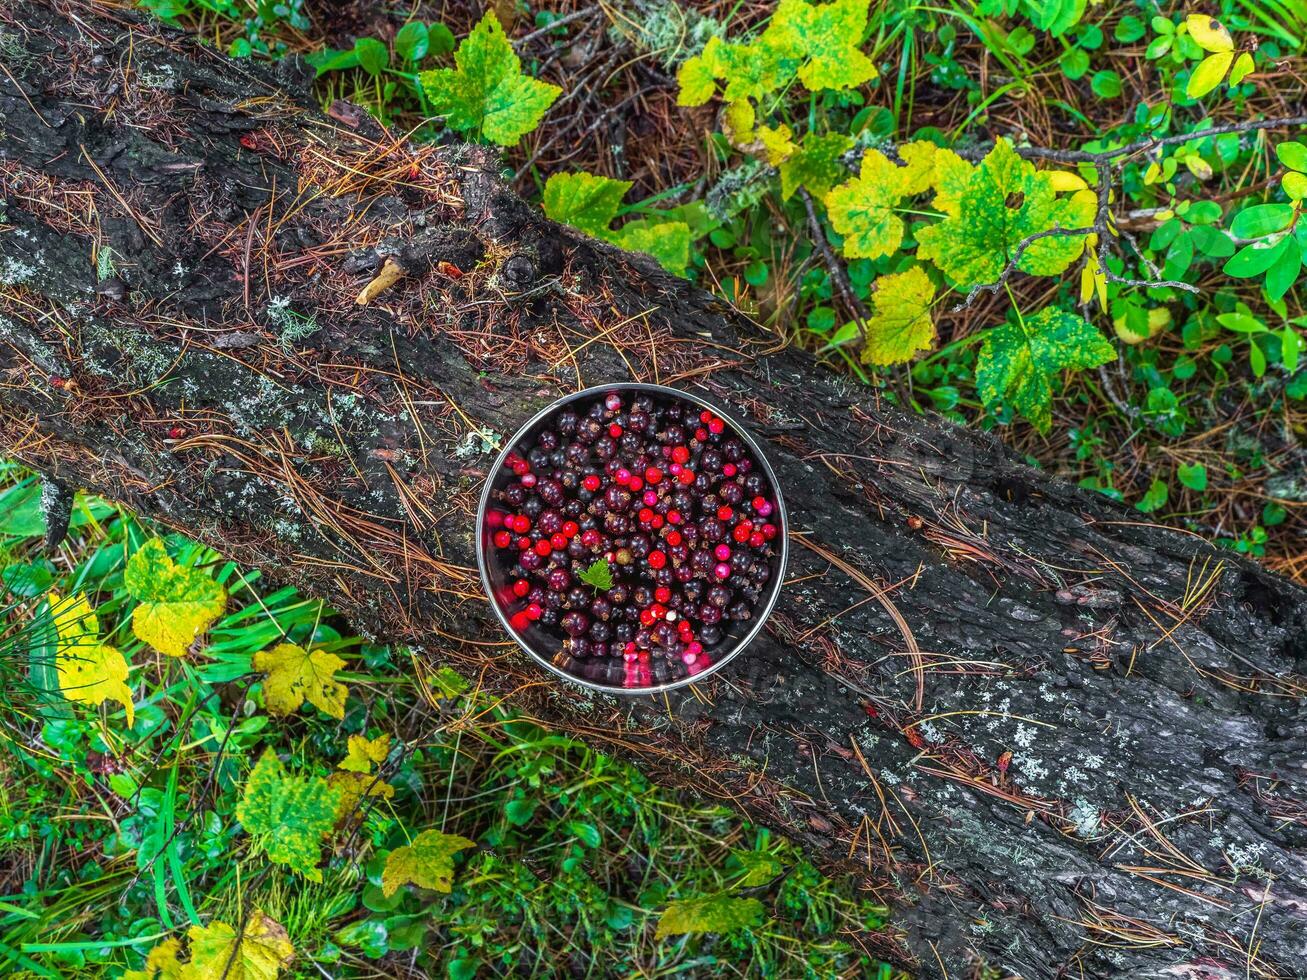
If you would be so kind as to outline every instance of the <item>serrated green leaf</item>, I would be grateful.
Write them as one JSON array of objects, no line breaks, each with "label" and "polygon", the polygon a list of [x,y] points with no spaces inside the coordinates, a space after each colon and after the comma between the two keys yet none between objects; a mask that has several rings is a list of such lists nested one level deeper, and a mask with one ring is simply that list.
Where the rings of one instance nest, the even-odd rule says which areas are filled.
[{"label": "serrated green leaf", "polygon": [[878,258],[896,251],[902,242],[904,223],[894,210],[904,194],[907,173],[874,148],[863,155],[859,176],[833,188],[824,199],[832,225],[844,238],[843,253],[850,258]]},{"label": "serrated green leaf", "polygon": [[[1000,139],[978,167],[968,167],[965,172],[952,160],[944,170],[936,159],[936,178],[945,189],[935,196],[935,206],[946,213],[945,219],[918,232],[918,257],[932,261],[961,288],[996,282],[1024,239],[1055,227],[1070,230],[1092,226],[1096,201],[1092,191],[1078,191],[1067,197],[1058,197],[1051,173],[1037,171],[1032,164],[1019,158],[1009,140]],[[1016,267],[1030,275],[1055,275],[1066,269],[1083,251],[1085,235],[1049,236],[1029,243]]]},{"label": "serrated green leaf", "polygon": [[841,159],[853,145],[853,140],[844,134],[836,132],[816,134],[810,132],[803,140],[799,151],[780,164],[782,198],[787,201],[801,187],[807,189],[812,196],[819,199],[823,199],[833,186],[845,176],[846,170]]},{"label": "serrated green leaf", "polygon": [[689,263],[691,236],[689,225],[680,221],[656,221],[649,218],[629,222],[616,232],[610,240],[625,250],[648,253],[667,271],[684,276]]},{"label": "serrated green leaf", "polygon": [[388,855],[382,874],[382,892],[388,897],[394,894],[402,885],[407,883],[431,890],[447,893],[451,891],[454,868],[453,856],[463,850],[476,846],[475,842],[462,836],[445,834],[436,830],[428,830],[417,835],[410,845],[398,847]]},{"label": "serrated green leaf", "polygon": [[288,866],[313,881],[322,882],[322,873],[316,866],[320,860],[322,840],[334,827],[340,791],[321,778],[290,775],[272,749],[266,749],[246,780],[236,810],[237,819],[271,860]]},{"label": "serrated green leaf", "polygon": [[733,851],[731,857],[738,864],[744,873],[743,877],[735,883],[735,887],[744,888],[756,887],[769,882],[783,871],[784,867],[780,860],[770,853],[756,851]]},{"label": "serrated green leaf", "polygon": [[919,266],[915,265],[900,273],[882,276],[876,280],[872,315],[865,321],[866,341],[861,354],[861,362],[883,366],[909,361],[919,351],[931,349],[936,333],[930,311],[934,296],[934,287],[925,271]]},{"label": "serrated green leaf", "polygon": [[1090,368],[1107,362],[1115,356],[1114,348],[1094,327],[1078,315],[1054,308],[1046,308],[1020,322],[1007,322],[993,329],[986,338],[977,359],[976,382],[982,400],[988,408],[1002,401],[1007,403],[1045,432],[1050,427],[1053,382],[1063,371]]},{"label": "serrated green leaf", "polygon": [[456,68],[430,70],[420,74],[420,82],[435,113],[445,116],[447,125],[460,132],[477,132],[486,139],[503,146],[513,146],[524,135],[534,129],[548,108],[562,92],[560,88],[522,74],[521,63],[494,12],[489,10],[455,52]]},{"label": "serrated green leaf", "polygon": [[738,898],[724,892],[705,897],[672,901],[659,917],[655,938],[701,932],[724,933],[760,925],[763,920],[763,906],[759,900],[752,898]]},{"label": "serrated green leaf", "polygon": [[161,539],[155,538],[147,542],[128,560],[124,575],[124,584],[129,594],[139,602],[132,615],[132,628],[137,637],[161,652],[174,657],[184,656],[190,645],[225,611],[227,596],[224,587],[201,570],[179,566],[168,555]]},{"label": "serrated green leaf", "polygon": [[545,214],[552,220],[567,224],[595,237],[606,238],[611,234],[609,226],[616,217],[623,198],[632,185],[632,181],[623,181],[583,172],[552,174],[545,185],[542,204]]},{"label": "serrated green leaf", "polygon": [[611,568],[608,562],[602,558],[595,561],[583,571],[579,573],[578,578],[586,584],[599,591],[606,591],[612,588],[613,582]]}]

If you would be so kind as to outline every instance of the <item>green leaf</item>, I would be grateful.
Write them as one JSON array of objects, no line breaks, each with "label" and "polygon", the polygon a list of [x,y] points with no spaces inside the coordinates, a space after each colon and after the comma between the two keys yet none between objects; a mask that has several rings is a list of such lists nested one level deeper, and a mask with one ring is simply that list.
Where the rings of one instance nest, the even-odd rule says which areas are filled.
[{"label": "green leaf", "polygon": [[737,898],[724,892],[705,897],[672,901],[659,917],[655,938],[705,932],[724,933],[760,925],[763,920],[763,906],[759,900],[752,898]]},{"label": "green leaf", "polygon": [[1297,279],[1301,269],[1303,256],[1301,248],[1294,238],[1290,237],[1285,239],[1283,252],[1277,260],[1267,269],[1265,281],[1266,294],[1273,303],[1282,299]]},{"label": "green leaf", "polygon": [[1127,44],[1141,39],[1146,34],[1146,27],[1141,18],[1128,14],[1121,18],[1114,30],[1114,37],[1118,42]]},{"label": "green leaf", "polygon": [[128,593],[139,603],[133,612],[132,629],[137,637],[164,654],[176,657],[184,656],[190,645],[225,611],[227,596],[224,587],[201,570],[179,566],[168,555],[161,539],[149,540],[128,560],[124,575],[124,584]]},{"label": "green leaf", "polygon": [[370,75],[377,76],[389,66],[389,52],[384,44],[374,38],[361,38],[356,40],[354,49],[358,58],[359,66]]},{"label": "green leaf", "polygon": [[445,115],[448,126],[460,132],[475,132],[494,143],[509,147],[536,127],[545,112],[561,93],[559,87],[522,75],[520,62],[493,11],[488,11],[455,53],[456,68],[430,70],[420,74],[420,82],[435,113]]},{"label": "green leaf", "polygon": [[1282,186],[1285,192],[1291,199],[1300,201],[1307,197],[1307,174],[1300,173],[1295,171],[1290,171],[1285,173],[1281,181]]},{"label": "green leaf", "polygon": [[1255,68],[1255,62],[1251,53],[1245,51],[1238,54],[1235,60],[1228,79],[1228,84],[1232,86],[1239,85]]},{"label": "green leaf", "polygon": [[455,37],[448,27],[442,22],[432,22],[428,28],[429,55],[441,55],[454,52],[457,44]]},{"label": "green leaf", "polygon": [[447,893],[451,891],[454,868],[453,856],[463,850],[476,846],[475,842],[462,836],[445,834],[437,830],[427,830],[417,835],[410,845],[398,847],[388,855],[382,874],[381,890],[389,898],[404,884],[413,884],[426,889]]},{"label": "green leaf", "polygon": [[456,698],[467,690],[470,686],[467,681],[451,668],[443,665],[433,673],[430,679],[431,685],[440,697],[446,699]]},{"label": "green leaf", "polygon": [[333,829],[340,791],[321,778],[289,775],[273,749],[266,750],[247,778],[236,811],[237,819],[271,860],[288,866],[313,881],[322,882],[322,873],[316,866],[320,860],[322,839]]},{"label": "green leaf", "polygon": [[876,77],[877,71],[873,63],[859,48],[867,27],[870,0],[836,0],[823,4],[811,4],[803,0],[781,0],[764,35],[782,46],[787,56],[801,58],[805,62],[798,72],[798,77],[809,90],[854,88]]},{"label": "green leaf", "polygon": [[1136,509],[1144,513],[1152,513],[1165,506],[1169,497],[1169,486],[1159,478],[1155,478],[1143,496],[1135,505]]},{"label": "green leaf", "polygon": [[1245,208],[1236,214],[1231,225],[1231,233],[1238,238],[1247,239],[1259,238],[1286,229],[1294,218],[1294,207],[1288,204],[1262,204]]},{"label": "green leaf", "polygon": [[430,46],[430,36],[428,26],[421,21],[411,21],[403,26],[396,34],[394,40],[395,51],[403,61],[416,63],[422,60],[428,53]]},{"label": "green leaf", "polygon": [[589,848],[594,849],[598,848],[602,842],[602,838],[598,829],[592,824],[581,821],[569,821],[567,826],[570,832]]},{"label": "green leaf", "polygon": [[866,323],[866,341],[860,358],[864,364],[889,365],[908,361],[919,351],[931,349],[936,332],[930,312],[934,296],[934,286],[921,266],[913,265],[903,272],[879,277],[872,300],[874,308]]},{"label": "green leaf", "polygon": [[[997,281],[1023,240],[1036,233],[1054,228],[1077,229],[1092,226],[1096,203],[1092,191],[1080,190],[1067,197],[1058,197],[1051,173],[1036,171],[1032,164],[1019,158],[1009,140],[1000,139],[978,167],[950,162],[947,195],[941,182],[934,206],[947,213],[944,220],[918,232],[918,257],[932,261],[961,288]],[[1084,250],[1084,235],[1046,237],[1031,243],[1022,254],[1017,269],[1032,275],[1055,275],[1066,269]]]},{"label": "green leaf", "polygon": [[1205,465],[1201,463],[1182,464],[1177,467],[1177,477],[1183,486],[1200,493],[1206,490],[1208,483],[1207,471]]},{"label": "green leaf", "polygon": [[1277,157],[1282,164],[1291,170],[1307,174],[1307,145],[1297,141],[1280,143],[1276,146],[1275,150]]},{"label": "green leaf", "polygon": [[1090,59],[1089,54],[1079,48],[1074,47],[1067,50],[1060,59],[1060,65],[1065,76],[1072,80],[1077,80],[1084,76],[1090,66]]},{"label": "green leaf", "polygon": [[617,180],[583,172],[553,174],[546,183],[542,203],[545,214],[552,220],[567,224],[593,236],[607,239],[611,234],[609,226],[616,217],[623,198],[632,185],[630,181]]},{"label": "green leaf", "polygon": [[1268,240],[1255,242],[1244,247],[1226,262],[1223,270],[1226,274],[1236,278],[1248,278],[1262,274],[1276,264],[1289,249],[1290,243],[1294,241],[1292,237],[1288,236],[1273,244]]},{"label": "green leaf", "polygon": [[806,188],[814,198],[823,199],[834,185],[847,174],[842,159],[853,145],[853,139],[839,132],[816,134],[810,132],[803,139],[800,150],[781,163],[779,168],[781,181],[782,199],[786,201],[801,187]]},{"label": "green leaf", "polygon": [[317,649],[309,651],[295,644],[281,643],[268,650],[255,652],[251,661],[254,670],[268,674],[263,686],[264,701],[269,712],[276,716],[286,716],[295,712],[307,700],[326,714],[339,720],[343,719],[348,691],[347,687],[335,679],[335,673],[345,666],[345,661],[333,654]]},{"label": "green leaf", "polygon": [[1091,80],[1091,89],[1098,97],[1112,99],[1120,97],[1122,91],[1122,82],[1118,73],[1111,70],[1102,70],[1095,73]]},{"label": "green leaf", "polygon": [[1186,86],[1186,97],[1193,99],[1200,98],[1219,86],[1234,60],[1234,52],[1224,51],[1207,56],[1193,71]]},{"label": "green leaf", "polygon": [[595,561],[587,568],[578,574],[579,579],[598,591],[606,591],[612,588],[613,582],[611,568],[608,562],[602,558]]},{"label": "green leaf", "polygon": [[315,68],[316,77],[332,71],[343,71],[359,66],[359,57],[356,50],[339,51],[328,48],[305,55],[305,61]]},{"label": "green leaf", "polygon": [[982,400],[988,408],[1003,400],[1030,420],[1043,433],[1050,428],[1053,382],[1063,371],[1090,368],[1107,362],[1115,356],[1114,348],[1094,327],[1078,315],[1054,308],[1046,308],[1020,322],[1007,322],[993,329],[986,338],[977,359],[976,382]]},{"label": "green leaf", "polygon": [[739,888],[750,888],[766,884],[782,872],[784,867],[780,860],[770,853],[757,851],[733,851],[730,858],[738,864],[745,874],[734,886]]},{"label": "green leaf", "polygon": [[689,225],[681,221],[660,221],[643,219],[627,223],[609,239],[628,251],[643,252],[652,256],[668,271],[683,276],[689,264],[691,236]]},{"label": "green leaf", "polygon": [[877,150],[871,149],[864,154],[858,176],[832,189],[824,199],[833,228],[844,237],[843,254],[851,258],[878,258],[895,252],[902,242],[904,223],[894,210],[904,193],[906,169],[898,167]]}]

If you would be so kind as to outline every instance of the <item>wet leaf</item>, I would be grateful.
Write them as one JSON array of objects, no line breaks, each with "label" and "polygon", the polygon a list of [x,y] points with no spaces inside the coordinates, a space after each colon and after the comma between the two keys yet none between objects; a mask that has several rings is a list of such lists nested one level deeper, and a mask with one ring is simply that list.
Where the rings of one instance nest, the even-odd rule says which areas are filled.
[{"label": "wet leaf", "polygon": [[236,810],[237,819],[270,859],[288,866],[311,880],[321,882],[322,874],[317,865],[320,859],[322,839],[334,828],[341,791],[323,779],[289,774],[272,749],[266,749],[246,780]]},{"label": "wet leaf", "polygon": [[137,637],[162,653],[176,657],[184,656],[190,646],[226,609],[227,595],[223,586],[203,571],[178,565],[168,554],[161,539],[155,538],[147,542],[128,560],[123,581],[129,594],[139,602],[132,615],[132,630]]},{"label": "wet leaf", "polygon": [[436,830],[427,830],[417,835],[410,845],[397,848],[388,855],[382,874],[382,891],[387,896],[391,896],[404,884],[413,884],[423,888],[447,893],[451,891],[454,868],[453,856],[463,850],[476,846],[475,842],[462,836],[445,834]]}]

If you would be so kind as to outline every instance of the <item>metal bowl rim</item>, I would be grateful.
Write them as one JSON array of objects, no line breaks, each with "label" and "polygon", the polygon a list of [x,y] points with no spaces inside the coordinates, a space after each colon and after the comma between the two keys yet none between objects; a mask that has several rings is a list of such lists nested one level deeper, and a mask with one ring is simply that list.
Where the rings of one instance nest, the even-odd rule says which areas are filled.
[{"label": "metal bowl rim", "polygon": [[[500,451],[487,475],[476,514],[475,545],[479,574],[486,597],[505,631],[536,662],[561,679],[595,691],[628,696],[639,696],[662,693],[705,680],[736,658],[754,639],[764,626],[779,598],[788,562],[788,516],[780,483],[765,454],[750,432],[732,415],[698,394],[659,384],[643,382],[615,382],[585,388],[551,402],[522,424]],[[489,573],[489,562],[484,543],[483,527],[492,489],[508,455],[535,425],[567,404],[610,391],[647,391],[690,401],[721,416],[753,452],[770,482],[774,493],[781,534],[778,565],[769,594],[750,628],[727,654],[700,673],[659,685],[636,688],[622,688],[597,683],[569,674],[538,653],[512,626],[495,597]]]}]

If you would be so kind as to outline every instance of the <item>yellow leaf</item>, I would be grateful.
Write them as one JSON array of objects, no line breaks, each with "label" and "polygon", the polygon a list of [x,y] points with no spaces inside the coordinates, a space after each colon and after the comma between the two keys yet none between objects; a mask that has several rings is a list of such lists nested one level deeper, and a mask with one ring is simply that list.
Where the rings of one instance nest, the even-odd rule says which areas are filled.
[{"label": "yellow leaf", "polygon": [[338,719],[343,719],[348,688],[335,680],[335,673],[346,664],[341,658],[321,650],[307,651],[295,644],[283,643],[271,649],[255,653],[252,662],[254,669],[268,674],[263,686],[265,704],[271,714],[279,716],[289,715],[298,709],[306,699],[325,713]]},{"label": "yellow leaf", "polygon": [[866,340],[861,356],[862,363],[888,365],[909,361],[917,352],[931,349],[937,331],[930,313],[935,287],[921,266],[913,265],[903,272],[879,277],[872,299],[875,310],[865,324]]},{"label": "yellow leaf", "polygon": [[129,558],[124,575],[124,585],[139,604],[133,613],[132,628],[137,637],[162,653],[176,657],[184,656],[190,645],[225,611],[227,596],[223,586],[201,570],[177,565],[167,553],[161,540],[156,538],[149,541]]},{"label": "yellow leaf", "polygon": [[350,735],[348,741],[348,753],[345,759],[338,764],[338,769],[358,773],[368,773],[372,771],[372,766],[384,763],[390,749],[390,735],[383,734],[372,740],[360,735]]},{"label": "yellow leaf", "polygon": [[124,973],[122,980],[184,980],[185,967],[178,959],[181,948],[180,939],[170,938],[156,945],[147,956],[145,970],[141,971],[129,970]]},{"label": "yellow leaf", "polygon": [[935,166],[936,156],[940,149],[936,144],[926,140],[916,140],[898,147],[898,155],[905,165],[901,178],[905,196],[912,196],[922,193],[935,183]]},{"label": "yellow leaf", "polygon": [[181,977],[185,980],[275,980],[294,958],[294,948],[284,927],[259,910],[254,910],[248,919],[238,941],[235,929],[223,922],[213,922],[208,927],[192,926],[189,930],[191,961],[185,966]]},{"label": "yellow leaf", "polygon": [[757,131],[757,137],[769,165],[776,166],[788,159],[798,148],[792,138],[792,130],[785,124],[777,127],[760,126]]},{"label": "yellow leaf", "polygon": [[1206,51],[1218,53],[1232,51],[1234,46],[1231,35],[1224,25],[1210,16],[1202,14],[1191,14],[1185,19],[1189,32],[1196,43]]},{"label": "yellow leaf", "polygon": [[55,665],[60,687],[68,700],[97,706],[110,698],[123,704],[129,729],[134,723],[134,707],[132,693],[126,682],[130,667],[123,655],[115,648],[101,643],[97,618],[83,595],[78,594],[63,600],[53,590],[49,595],[49,603],[58,640]]},{"label": "yellow leaf", "polygon": [[404,883],[411,883],[424,888],[447,893],[451,891],[453,872],[453,856],[461,850],[476,846],[474,841],[455,835],[448,835],[436,830],[428,830],[417,835],[410,845],[397,848],[389,854],[382,875],[382,891],[387,897],[392,896]]},{"label": "yellow leaf", "polygon": [[1252,55],[1246,51],[1239,54],[1235,61],[1228,81],[1230,85],[1239,85],[1246,76],[1253,72],[1255,65]]},{"label": "yellow leaf", "polygon": [[1282,178],[1282,186],[1286,194],[1293,200],[1302,200],[1307,197],[1307,175],[1292,171],[1287,171]]},{"label": "yellow leaf", "polygon": [[372,775],[355,772],[336,772],[327,777],[327,786],[340,794],[334,814],[334,821],[338,825],[358,812],[365,797],[375,797],[385,799],[393,799],[395,792],[394,786]]},{"label": "yellow leaf", "polygon": [[733,146],[740,147],[751,141],[756,118],[755,110],[750,102],[745,99],[726,104],[722,114],[722,130]]},{"label": "yellow leaf", "polygon": [[1186,87],[1186,96],[1193,99],[1200,98],[1219,86],[1234,58],[1233,52],[1227,51],[1209,55],[1193,70]]},{"label": "yellow leaf", "polygon": [[1070,171],[1058,170],[1049,170],[1049,175],[1053,189],[1057,192],[1068,192],[1084,190],[1088,188],[1087,182],[1078,174]]}]

